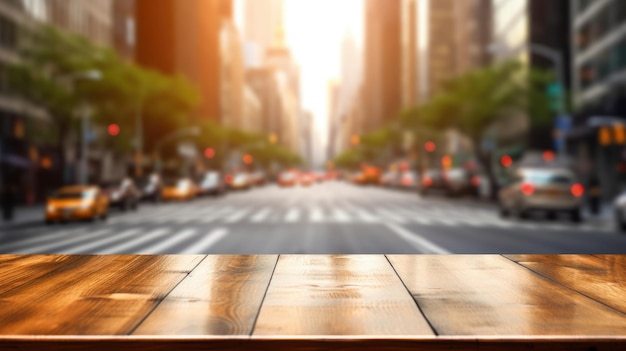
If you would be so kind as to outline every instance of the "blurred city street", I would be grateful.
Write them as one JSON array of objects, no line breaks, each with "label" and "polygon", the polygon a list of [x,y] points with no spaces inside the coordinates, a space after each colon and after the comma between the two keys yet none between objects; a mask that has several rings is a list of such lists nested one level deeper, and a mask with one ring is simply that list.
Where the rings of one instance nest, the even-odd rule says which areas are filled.
[{"label": "blurred city street", "polygon": [[120,254],[125,253],[154,254],[247,254],[386,253],[412,254],[417,253],[626,253],[626,236],[616,231],[612,219],[591,217],[586,214],[583,223],[573,223],[566,217],[549,220],[539,217],[524,220],[499,218],[496,206],[488,202],[465,198],[450,198],[435,194],[422,198],[414,193],[377,187],[363,187],[341,182],[329,182],[306,187],[280,188],[274,185],[229,194],[220,198],[204,197],[192,201],[141,205],[138,211],[123,214],[113,211],[105,222],[44,225],[42,211],[38,220],[31,215],[30,221],[3,227],[0,237],[0,253]]}]

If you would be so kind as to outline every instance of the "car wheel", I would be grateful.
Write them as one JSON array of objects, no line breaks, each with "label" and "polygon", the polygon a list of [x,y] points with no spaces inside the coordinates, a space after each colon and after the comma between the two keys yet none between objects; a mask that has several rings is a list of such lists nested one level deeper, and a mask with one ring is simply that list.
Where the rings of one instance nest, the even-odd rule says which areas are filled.
[{"label": "car wheel", "polygon": [[46,219],[45,222],[46,225],[51,225],[55,223],[52,221],[52,220]]},{"label": "car wheel", "polygon": [[570,211],[570,215],[572,222],[576,223],[580,223],[582,221],[582,217],[581,213],[579,209],[575,209],[575,210]]},{"label": "car wheel", "polygon": [[121,210],[124,212],[126,212],[128,211],[130,207],[130,203],[129,200],[124,200],[121,206]]},{"label": "car wheel", "polygon": [[133,209],[131,210],[136,211],[139,209],[139,200],[137,200],[133,203],[132,208]]},{"label": "car wheel", "polygon": [[558,217],[557,216],[556,212],[552,211],[548,211],[546,215],[548,220],[554,220]]},{"label": "car wheel", "polygon": [[102,214],[101,214],[100,218],[102,221],[106,221],[108,218],[108,213],[105,211],[104,210]]}]

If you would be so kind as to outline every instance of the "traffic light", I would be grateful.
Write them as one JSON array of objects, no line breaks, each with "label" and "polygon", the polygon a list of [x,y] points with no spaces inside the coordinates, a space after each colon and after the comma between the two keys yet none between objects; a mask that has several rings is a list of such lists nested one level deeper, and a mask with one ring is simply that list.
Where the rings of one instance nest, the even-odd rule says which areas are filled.
[{"label": "traffic light", "polygon": [[113,123],[109,125],[107,129],[109,135],[114,137],[119,135],[120,131],[120,128],[118,124]]},{"label": "traffic light", "polygon": [[448,155],[447,155],[443,157],[442,158],[441,163],[443,168],[447,170],[452,168],[453,162],[452,157]]},{"label": "traffic light", "polygon": [[358,135],[354,135],[351,137],[351,141],[352,145],[353,145],[357,146],[356,145],[360,144],[360,136]]},{"label": "traffic light", "polygon": [[205,149],[204,154],[207,159],[213,159],[215,157],[216,153],[214,149],[209,147]]},{"label": "traffic light", "polygon": [[429,141],[427,142],[426,142],[424,147],[427,152],[432,153],[436,151],[436,144],[434,142],[430,141]]},{"label": "traffic light", "polygon": [[512,158],[508,155],[503,155],[500,160],[501,164],[504,168],[508,168],[512,166],[513,162]]}]

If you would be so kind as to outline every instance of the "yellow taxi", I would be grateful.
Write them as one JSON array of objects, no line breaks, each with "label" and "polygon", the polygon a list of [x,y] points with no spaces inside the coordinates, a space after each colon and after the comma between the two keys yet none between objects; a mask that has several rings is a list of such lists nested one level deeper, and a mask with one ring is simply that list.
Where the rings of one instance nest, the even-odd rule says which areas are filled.
[{"label": "yellow taxi", "polygon": [[167,181],[162,191],[162,199],[166,201],[179,200],[183,201],[192,199],[196,197],[198,191],[197,187],[191,179],[187,178],[181,178]]},{"label": "yellow taxi", "polygon": [[85,220],[106,219],[108,214],[109,200],[99,187],[93,186],[68,186],[60,189],[53,195],[47,199],[45,218],[46,223],[49,224],[56,222],[64,222],[72,220]]}]

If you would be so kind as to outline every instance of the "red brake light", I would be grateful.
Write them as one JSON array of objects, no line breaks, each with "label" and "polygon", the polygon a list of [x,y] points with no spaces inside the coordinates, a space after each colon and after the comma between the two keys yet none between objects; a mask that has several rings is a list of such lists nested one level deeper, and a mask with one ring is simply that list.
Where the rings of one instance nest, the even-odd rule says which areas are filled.
[{"label": "red brake light", "polygon": [[521,190],[523,194],[527,196],[531,195],[535,192],[535,188],[532,184],[528,183],[523,183],[521,187]]},{"label": "red brake light", "polygon": [[574,197],[582,197],[584,193],[584,188],[581,184],[577,183],[577,184],[572,185],[570,189],[571,193]]},{"label": "red brake light", "polygon": [[476,187],[480,186],[481,180],[480,181],[480,177],[477,176],[473,176],[471,180],[472,185]]},{"label": "red brake light", "polygon": [[424,187],[428,187],[432,186],[433,182],[432,178],[428,177],[425,177],[422,182],[422,183]]}]

